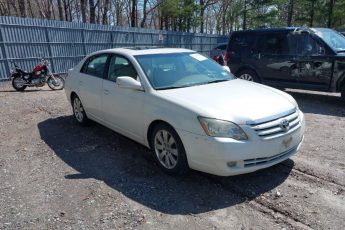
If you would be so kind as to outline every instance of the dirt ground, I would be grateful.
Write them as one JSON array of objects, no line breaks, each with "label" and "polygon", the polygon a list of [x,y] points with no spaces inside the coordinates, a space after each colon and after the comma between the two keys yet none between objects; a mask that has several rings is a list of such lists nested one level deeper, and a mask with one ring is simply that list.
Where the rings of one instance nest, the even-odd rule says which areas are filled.
[{"label": "dirt ground", "polygon": [[307,125],[304,143],[299,153],[290,159],[273,167],[245,175],[230,177],[217,177],[194,171],[181,178],[171,177],[161,172],[155,163],[150,151],[138,144],[98,124],[92,124],[87,127],[80,127],[74,122],[71,109],[63,91],[52,91],[47,88],[41,89],[30,89],[22,93],[12,91],[8,83],[0,83],[0,229],[251,229],[345,229],[345,105],[340,102],[339,94],[333,94],[286,90],[298,100],[301,110],[305,112]]}]

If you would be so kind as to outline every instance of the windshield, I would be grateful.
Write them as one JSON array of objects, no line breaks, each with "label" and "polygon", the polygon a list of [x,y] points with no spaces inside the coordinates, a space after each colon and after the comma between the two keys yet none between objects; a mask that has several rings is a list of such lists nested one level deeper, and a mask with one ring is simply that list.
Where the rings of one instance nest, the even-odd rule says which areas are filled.
[{"label": "windshield", "polygon": [[153,88],[159,90],[194,86],[199,85],[215,83],[230,80],[234,78],[232,74],[223,69],[219,64],[197,53],[171,53],[167,54],[162,54],[140,55],[135,56],[145,73]]},{"label": "windshield", "polygon": [[345,37],[342,35],[333,30],[329,29],[313,29],[314,32],[321,38],[332,48],[337,51],[344,51],[345,49]]}]

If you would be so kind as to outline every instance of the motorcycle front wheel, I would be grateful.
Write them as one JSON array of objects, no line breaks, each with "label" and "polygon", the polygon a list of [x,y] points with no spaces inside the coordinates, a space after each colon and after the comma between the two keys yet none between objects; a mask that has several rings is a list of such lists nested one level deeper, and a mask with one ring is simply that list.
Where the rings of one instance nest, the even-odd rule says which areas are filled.
[{"label": "motorcycle front wheel", "polygon": [[54,76],[54,79],[53,77],[49,77],[47,81],[48,86],[53,90],[62,90],[64,87],[64,83],[65,83],[63,78],[59,76]]},{"label": "motorcycle front wheel", "polygon": [[12,79],[12,84],[13,88],[17,91],[24,91],[27,86],[25,85],[26,81],[20,76],[17,76]]}]

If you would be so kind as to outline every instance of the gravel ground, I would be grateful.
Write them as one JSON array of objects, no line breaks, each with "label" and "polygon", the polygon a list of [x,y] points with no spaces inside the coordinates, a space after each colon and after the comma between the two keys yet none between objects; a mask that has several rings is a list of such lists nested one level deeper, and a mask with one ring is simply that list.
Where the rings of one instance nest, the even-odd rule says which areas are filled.
[{"label": "gravel ground", "polygon": [[80,127],[74,122],[71,109],[63,91],[52,91],[47,88],[39,89],[30,89],[22,93],[12,91],[8,83],[0,83],[0,229],[174,229],[345,229],[345,105],[340,102],[339,94],[318,93],[294,90],[288,90],[297,100],[306,115],[307,126],[304,143],[299,153],[290,159],[273,167],[250,174],[231,177],[218,177],[198,172],[192,171],[183,177],[177,178],[166,175],[159,170],[149,150],[138,144],[98,124],[92,124],[87,127]]}]

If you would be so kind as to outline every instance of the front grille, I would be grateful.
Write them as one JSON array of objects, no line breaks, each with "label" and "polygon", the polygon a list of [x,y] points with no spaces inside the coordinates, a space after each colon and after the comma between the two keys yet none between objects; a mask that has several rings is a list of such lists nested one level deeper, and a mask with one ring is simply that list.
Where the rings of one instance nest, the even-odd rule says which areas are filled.
[{"label": "front grille", "polygon": [[289,130],[294,130],[301,126],[301,120],[299,116],[299,113],[296,109],[296,111],[290,114],[283,117],[266,122],[257,124],[251,125],[251,128],[254,129],[258,136],[262,137],[263,138],[272,138],[276,136],[287,132],[287,130],[285,130],[280,126],[281,120],[285,119],[289,121]]},{"label": "front grille", "polygon": [[276,161],[285,157],[289,155],[295,151],[297,151],[296,150],[298,146],[293,147],[293,148],[279,154],[269,157],[256,158],[244,160],[244,167],[250,167],[265,164],[275,161]]}]

